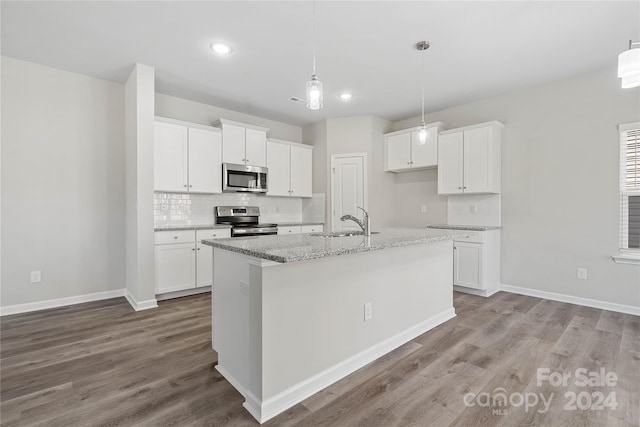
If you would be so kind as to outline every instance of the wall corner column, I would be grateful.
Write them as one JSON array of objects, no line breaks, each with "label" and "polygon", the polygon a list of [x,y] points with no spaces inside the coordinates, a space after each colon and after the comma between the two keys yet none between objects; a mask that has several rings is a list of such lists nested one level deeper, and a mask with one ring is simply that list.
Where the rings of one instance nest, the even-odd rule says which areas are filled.
[{"label": "wall corner column", "polygon": [[157,307],[154,276],[153,204],[154,152],[154,96],[154,68],[141,64],[136,64],[125,85],[125,192],[126,204],[125,208],[126,224],[125,228],[126,254],[126,298],[136,311]]}]

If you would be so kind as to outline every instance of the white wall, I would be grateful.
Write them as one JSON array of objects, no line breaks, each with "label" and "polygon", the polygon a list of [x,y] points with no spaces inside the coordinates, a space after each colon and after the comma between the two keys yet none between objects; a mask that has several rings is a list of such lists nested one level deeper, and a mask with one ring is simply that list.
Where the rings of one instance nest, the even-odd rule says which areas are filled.
[{"label": "white wall", "polygon": [[212,125],[217,119],[222,118],[269,128],[268,137],[273,138],[296,142],[303,142],[302,137],[302,128],[297,126],[287,124],[217,107],[188,100],[158,93],[155,97],[155,114],[158,116],[207,125]]},{"label": "white wall", "polygon": [[[615,264],[610,257],[618,252],[619,190],[618,170],[619,154],[617,124],[637,121],[640,116],[640,89],[622,90],[614,68],[547,84],[528,88],[511,93],[429,114],[427,122],[442,120],[451,128],[497,119],[504,123],[502,155],[502,280],[504,284],[628,305],[640,306],[640,270],[638,266]],[[395,123],[396,130],[419,124],[418,117]],[[588,267],[588,281],[576,279],[576,267]],[[430,176],[425,176],[424,185],[432,188],[432,198],[437,191]],[[396,187],[404,185],[396,180]]]},{"label": "white wall", "polygon": [[[1,166],[2,180],[2,278],[0,291],[2,307],[45,300],[120,289],[124,288],[124,168],[123,89],[121,85],[2,56],[1,60],[2,144]],[[42,270],[42,283],[30,284],[30,272],[34,270]]]}]

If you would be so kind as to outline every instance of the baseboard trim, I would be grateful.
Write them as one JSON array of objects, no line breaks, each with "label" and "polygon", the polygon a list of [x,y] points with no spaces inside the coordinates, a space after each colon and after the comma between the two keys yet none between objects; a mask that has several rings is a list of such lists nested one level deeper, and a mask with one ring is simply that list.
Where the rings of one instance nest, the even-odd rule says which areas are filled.
[{"label": "baseboard trim", "polygon": [[124,295],[127,300],[131,306],[135,311],[140,311],[144,310],[158,307],[156,298],[142,301],[138,301],[129,293],[128,289],[125,289],[125,293]]},{"label": "baseboard trim", "polygon": [[488,290],[485,290],[470,288],[454,285],[452,290],[459,292],[466,293],[478,296],[487,297],[489,297],[500,291],[500,288]]},{"label": "baseboard trim", "polygon": [[119,289],[117,290],[107,291],[61,298],[47,300],[29,303],[0,307],[0,316],[4,316],[24,313],[66,306],[95,301],[121,297],[125,296],[125,289]]},{"label": "baseboard trim", "polygon": [[204,287],[196,288],[191,289],[164,293],[156,295],[156,300],[159,301],[187,296],[195,295],[203,293],[211,292],[211,286]]},{"label": "baseboard trim", "polygon": [[319,373],[314,376],[291,387],[266,400],[262,401],[248,391],[243,392],[246,400],[243,405],[253,417],[261,423],[265,422],[305,399],[400,346],[456,316],[454,308],[450,308],[379,343]]},{"label": "baseboard trim", "polygon": [[633,306],[614,303],[598,300],[551,292],[538,290],[534,289],[501,284],[501,290],[507,292],[530,296],[579,305],[606,310],[627,314],[640,316],[640,307]]}]

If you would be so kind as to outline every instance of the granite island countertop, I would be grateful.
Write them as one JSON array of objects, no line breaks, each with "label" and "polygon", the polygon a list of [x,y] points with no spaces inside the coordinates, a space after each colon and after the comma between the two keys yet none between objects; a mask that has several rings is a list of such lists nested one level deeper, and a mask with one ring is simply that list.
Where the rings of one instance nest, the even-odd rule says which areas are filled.
[{"label": "granite island countertop", "polygon": [[202,240],[204,244],[234,252],[281,263],[295,262],[334,256],[422,244],[446,240],[476,234],[472,231],[452,230],[439,230],[415,228],[387,228],[376,230],[380,233],[369,236],[360,235],[340,237],[323,237],[319,233],[233,238],[210,240]]}]

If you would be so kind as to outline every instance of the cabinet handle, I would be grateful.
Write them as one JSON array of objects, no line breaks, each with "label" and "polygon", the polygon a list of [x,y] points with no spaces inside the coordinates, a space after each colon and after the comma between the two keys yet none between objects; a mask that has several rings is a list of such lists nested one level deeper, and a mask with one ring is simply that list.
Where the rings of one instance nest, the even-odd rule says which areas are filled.
[{"label": "cabinet handle", "polygon": [[186,188],[188,186],[186,184],[182,186]]},{"label": "cabinet handle", "polygon": [[454,246],[453,249],[456,250],[457,250],[457,247]]},{"label": "cabinet handle", "polygon": [[409,165],[412,163],[408,162],[406,163]]},{"label": "cabinet handle", "polygon": [[174,239],[178,239],[178,236],[174,236]]},{"label": "cabinet handle", "polygon": [[200,249],[202,248],[197,248],[198,251],[202,250]]},{"label": "cabinet handle", "polygon": [[190,249],[193,251],[195,251],[195,248]]},{"label": "cabinet handle", "polygon": [[189,188],[192,188],[193,186],[194,185],[189,185]]},{"label": "cabinet handle", "polygon": [[462,189],[462,187],[458,187],[458,189]]}]

